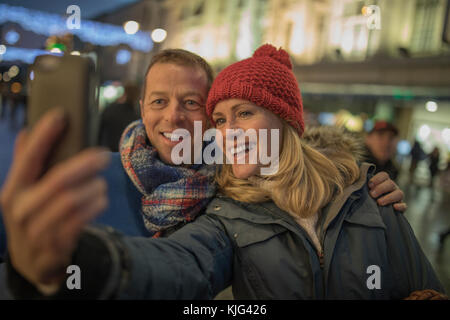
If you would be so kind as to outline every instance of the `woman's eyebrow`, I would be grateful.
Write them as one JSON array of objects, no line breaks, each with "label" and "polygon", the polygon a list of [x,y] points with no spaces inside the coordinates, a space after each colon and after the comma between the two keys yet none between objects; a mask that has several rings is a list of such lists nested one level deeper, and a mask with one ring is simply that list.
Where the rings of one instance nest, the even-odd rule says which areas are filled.
[{"label": "woman's eyebrow", "polygon": [[223,113],[219,112],[213,112],[212,116],[223,116]]},{"label": "woman's eyebrow", "polygon": [[233,111],[239,107],[244,105],[253,106],[251,103],[247,102],[244,102],[236,104],[231,107],[232,111]]},{"label": "woman's eyebrow", "polygon": [[[241,102],[243,103],[238,103],[232,106],[231,108],[233,112],[239,107],[245,105],[254,106],[251,103],[247,102]],[[219,112],[213,112],[212,116],[223,116],[223,113],[218,111]]]}]

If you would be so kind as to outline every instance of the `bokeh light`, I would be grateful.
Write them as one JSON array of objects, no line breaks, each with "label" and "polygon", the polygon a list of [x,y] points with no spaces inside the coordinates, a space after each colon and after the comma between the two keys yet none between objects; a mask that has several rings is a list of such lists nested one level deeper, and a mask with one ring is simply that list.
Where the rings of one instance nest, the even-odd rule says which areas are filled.
[{"label": "bokeh light", "polygon": [[164,29],[158,28],[154,30],[153,31],[151,34],[152,40],[155,42],[159,43],[165,40],[167,36],[167,32]]},{"label": "bokeh light", "polygon": [[22,89],[22,85],[18,82],[14,82],[11,86],[11,92],[15,94],[16,94],[20,93]]},{"label": "bokeh light", "polygon": [[436,102],[432,101],[428,101],[426,104],[426,107],[427,111],[432,112],[436,112],[438,108],[438,106]]},{"label": "bokeh light", "polygon": [[17,43],[20,38],[20,34],[14,30],[9,30],[5,35],[5,39],[7,43],[13,45]]},{"label": "bokeh light", "polygon": [[135,21],[129,20],[131,21],[127,21],[124,25],[124,29],[127,34],[132,35],[136,33],[139,29],[139,23],[138,23]]},{"label": "bokeh light", "polygon": [[126,64],[130,61],[131,57],[131,53],[129,50],[123,49],[119,49],[116,55],[116,63],[120,65],[122,65]]}]

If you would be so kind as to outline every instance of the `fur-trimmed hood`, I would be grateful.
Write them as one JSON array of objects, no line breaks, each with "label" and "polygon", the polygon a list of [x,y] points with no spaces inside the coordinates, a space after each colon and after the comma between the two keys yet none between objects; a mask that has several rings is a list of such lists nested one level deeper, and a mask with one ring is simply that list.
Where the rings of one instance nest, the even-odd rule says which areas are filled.
[{"label": "fur-trimmed hood", "polygon": [[316,127],[307,127],[301,139],[307,142],[308,145],[316,149],[329,158],[332,159],[336,157],[340,154],[345,153],[352,155],[358,163],[364,161],[365,157],[365,150],[363,138],[357,134],[349,132],[342,128],[331,126],[320,126]]}]

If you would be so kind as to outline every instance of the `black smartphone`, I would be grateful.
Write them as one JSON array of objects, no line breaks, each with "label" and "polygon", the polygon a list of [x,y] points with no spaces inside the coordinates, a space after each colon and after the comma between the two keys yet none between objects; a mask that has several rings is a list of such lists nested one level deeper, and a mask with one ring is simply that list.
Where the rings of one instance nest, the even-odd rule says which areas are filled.
[{"label": "black smartphone", "polygon": [[36,58],[29,71],[28,87],[29,91],[29,99],[27,109],[27,126],[31,129],[43,114],[54,108],[61,108],[66,112],[67,124],[64,134],[55,146],[47,163],[46,170],[55,164],[72,156],[85,148],[96,144],[98,125],[98,79],[96,75],[94,62],[92,58],[72,55],[57,56],[53,55],[43,55]]}]

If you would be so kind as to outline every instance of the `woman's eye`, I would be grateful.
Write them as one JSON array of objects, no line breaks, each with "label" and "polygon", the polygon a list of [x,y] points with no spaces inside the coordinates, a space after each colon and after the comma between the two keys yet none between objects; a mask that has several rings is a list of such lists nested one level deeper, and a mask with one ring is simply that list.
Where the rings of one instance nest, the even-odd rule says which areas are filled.
[{"label": "woman's eye", "polygon": [[247,117],[251,116],[252,114],[252,112],[248,111],[241,111],[240,113],[239,111],[239,116],[244,118]]},{"label": "woman's eye", "polygon": [[221,118],[217,118],[219,119],[215,119],[214,122],[215,122],[217,126],[221,125],[225,123],[225,119]]}]

